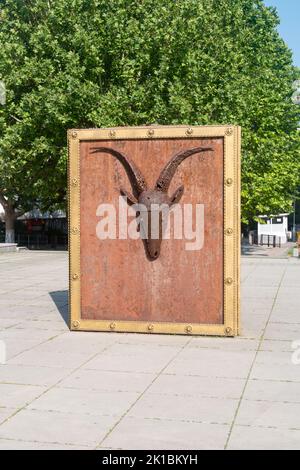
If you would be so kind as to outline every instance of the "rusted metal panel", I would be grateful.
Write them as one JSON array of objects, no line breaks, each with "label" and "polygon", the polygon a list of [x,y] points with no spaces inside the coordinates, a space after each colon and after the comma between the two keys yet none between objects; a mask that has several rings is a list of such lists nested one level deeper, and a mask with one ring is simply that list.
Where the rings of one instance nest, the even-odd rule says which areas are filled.
[{"label": "rusted metal panel", "polygon": [[187,141],[177,140],[141,141],[121,141],[105,142],[105,146],[129,155],[134,163],[143,170],[151,187],[155,185],[158,174],[174,153],[196,147],[211,147],[215,151],[208,155],[195,155],[181,164],[171,183],[170,194],[183,184],[186,190],[181,202],[194,204],[202,202],[205,206],[205,245],[201,251],[185,251],[186,240],[164,240],[161,256],[153,264],[147,259],[140,240],[98,240],[96,234],[96,226],[99,220],[95,214],[100,203],[112,203],[117,209],[121,187],[125,187],[128,192],[132,191],[126,174],[121,164],[108,155],[91,153],[91,149],[95,146],[95,142],[81,142],[81,173],[81,279],[82,293],[81,301],[82,317],[86,319],[106,319],[206,323],[223,323],[223,249],[222,245],[223,233],[223,143],[221,139]]},{"label": "rusted metal panel", "polygon": [[[231,282],[226,276],[224,245],[227,237],[234,236],[234,228],[224,227],[225,211],[226,180],[228,189],[232,186],[225,172],[226,137],[232,137],[223,132],[216,132],[216,136],[204,137],[164,138],[108,138],[78,139],[78,183],[79,198],[80,252],[78,263],[80,270],[78,281],[80,306],[77,310],[74,329],[107,329],[119,330],[118,324],[122,324],[120,331],[155,331],[155,324],[178,324],[187,325],[181,332],[192,333],[194,328],[190,325],[209,325],[207,335],[214,331],[213,326],[221,333],[231,335],[237,332],[238,318],[228,323],[225,318],[225,292]],[[141,240],[123,239],[98,240],[96,229],[99,219],[97,211],[100,204],[111,204],[116,208],[117,222],[120,192],[138,200],[141,195],[155,199],[160,184],[168,200],[184,185],[180,204],[204,205],[203,248],[191,251],[186,250],[187,239],[167,239],[159,244],[158,256],[153,256],[154,252],[144,247]],[[135,183],[130,176],[130,171],[117,155],[125,155],[136,175]],[[237,311],[238,302],[235,290],[231,307]],[[206,149],[204,151],[193,152],[186,158],[181,157],[193,149]],[[237,265],[231,279],[235,287],[239,280],[234,277],[237,271]],[[177,332],[173,329],[160,327],[158,332]],[[180,165],[176,163],[175,155],[180,155]],[[140,330],[133,326],[134,321],[141,326]],[[193,223],[195,229],[195,211]]]}]

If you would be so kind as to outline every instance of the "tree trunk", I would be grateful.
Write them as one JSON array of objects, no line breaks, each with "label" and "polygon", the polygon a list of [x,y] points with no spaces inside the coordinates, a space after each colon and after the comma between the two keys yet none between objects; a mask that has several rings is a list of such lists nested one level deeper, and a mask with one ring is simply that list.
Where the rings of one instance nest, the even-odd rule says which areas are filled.
[{"label": "tree trunk", "polygon": [[8,198],[4,196],[4,195],[0,190],[0,202],[3,207],[4,211],[5,231],[5,243],[15,243],[15,232],[14,228],[15,224],[15,220],[24,213],[22,210],[15,209],[15,203]]},{"label": "tree trunk", "polygon": [[9,208],[5,210],[5,243],[15,243],[15,233],[14,226],[16,217],[15,212],[13,209]]}]

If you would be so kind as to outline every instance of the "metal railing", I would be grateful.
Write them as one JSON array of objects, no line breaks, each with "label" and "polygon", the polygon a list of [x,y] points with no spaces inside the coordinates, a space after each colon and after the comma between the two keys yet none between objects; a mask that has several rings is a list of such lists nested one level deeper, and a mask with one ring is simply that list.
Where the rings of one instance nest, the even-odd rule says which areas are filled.
[{"label": "metal railing", "polygon": [[26,247],[30,249],[67,249],[68,245],[68,239],[67,235],[59,235],[35,234],[20,234],[20,233],[16,235],[16,243],[20,246]]},{"label": "metal railing", "polygon": [[264,245],[269,247],[271,246],[274,248],[278,247],[281,248],[281,237],[279,237],[275,235],[266,235],[262,234],[260,237],[260,245],[263,246],[265,246]]}]

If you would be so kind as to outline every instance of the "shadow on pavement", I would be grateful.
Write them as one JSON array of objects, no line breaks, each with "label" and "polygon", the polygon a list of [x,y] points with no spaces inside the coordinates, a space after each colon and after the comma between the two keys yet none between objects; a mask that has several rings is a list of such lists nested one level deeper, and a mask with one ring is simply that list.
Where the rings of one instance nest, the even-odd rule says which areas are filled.
[{"label": "shadow on pavement", "polygon": [[68,290],[60,290],[62,291],[58,291],[48,292],[51,297],[57,308],[65,323],[68,325]]},{"label": "shadow on pavement", "polygon": [[279,247],[269,247],[265,245],[264,246],[258,245],[250,245],[247,243],[242,243],[241,250],[241,254],[244,256],[249,256],[261,258],[262,257],[266,258],[283,259],[287,259],[291,250],[294,246],[294,242],[289,242]]},{"label": "shadow on pavement", "polygon": [[262,250],[260,251],[258,247],[255,246],[255,247],[248,245],[242,245],[242,247],[241,251],[242,255],[247,256],[247,255],[249,256],[254,255],[262,257],[266,257],[269,255]]}]

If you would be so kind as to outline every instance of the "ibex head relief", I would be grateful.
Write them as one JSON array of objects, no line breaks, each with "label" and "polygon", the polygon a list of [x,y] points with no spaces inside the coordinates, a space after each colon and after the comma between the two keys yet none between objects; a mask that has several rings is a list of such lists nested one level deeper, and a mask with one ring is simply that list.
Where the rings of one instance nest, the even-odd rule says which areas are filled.
[{"label": "ibex head relief", "polygon": [[[129,205],[135,207],[139,221],[138,230],[142,231],[142,236],[147,256],[149,260],[153,261],[159,258],[163,236],[163,219],[166,214],[162,212],[170,209],[173,205],[179,203],[184,193],[184,186],[180,186],[170,197],[168,194],[169,188],[172,180],[178,167],[184,160],[193,155],[214,150],[212,148],[204,147],[197,147],[176,153],[169,161],[161,172],[157,180],[153,189],[149,189],[145,180],[141,172],[128,156],[121,152],[111,148],[105,147],[92,148],[92,153],[108,153],[115,157],[123,166],[129,179],[132,189],[132,194],[122,188],[120,190],[121,194],[126,198]],[[153,227],[153,221],[156,221],[156,227]],[[153,233],[158,235],[153,237]]]}]

